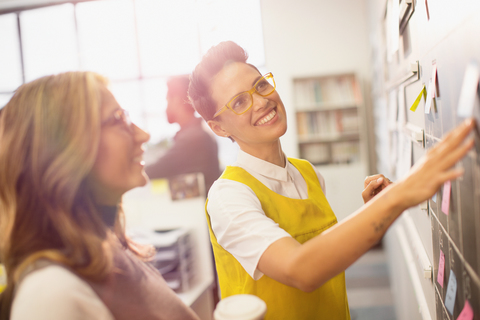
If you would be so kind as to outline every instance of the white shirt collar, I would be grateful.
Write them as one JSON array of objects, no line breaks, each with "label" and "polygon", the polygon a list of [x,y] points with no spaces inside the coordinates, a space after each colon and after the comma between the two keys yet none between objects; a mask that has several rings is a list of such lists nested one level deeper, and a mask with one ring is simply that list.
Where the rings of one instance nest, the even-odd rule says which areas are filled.
[{"label": "white shirt collar", "polygon": [[253,156],[245,152],[240,149],[238,152],[237,162],[234,165],[240,166],[250,171],[266,177],[268,178],[286,182],[288,181],[288,177],[289,175],[288,170],[291,165],[287,160],[285,168],[278,166],[266,161]]}]

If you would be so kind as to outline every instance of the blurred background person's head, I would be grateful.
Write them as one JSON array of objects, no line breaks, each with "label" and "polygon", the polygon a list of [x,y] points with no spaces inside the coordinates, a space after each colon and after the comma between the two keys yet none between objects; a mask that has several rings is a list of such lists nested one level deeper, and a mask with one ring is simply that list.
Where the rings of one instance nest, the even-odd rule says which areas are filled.
[{"label": "blurred background person's head", "polygon": [[188,75],[181,75],[179,76],[174,76],[170,78],[167,83],[167,107],[166,111],[167,119],[169,123],[178,123],[182,127],[189,122],[195,117],[194,113],[195,111],[190,102],[188,96],[188,89],[190,80]]}]

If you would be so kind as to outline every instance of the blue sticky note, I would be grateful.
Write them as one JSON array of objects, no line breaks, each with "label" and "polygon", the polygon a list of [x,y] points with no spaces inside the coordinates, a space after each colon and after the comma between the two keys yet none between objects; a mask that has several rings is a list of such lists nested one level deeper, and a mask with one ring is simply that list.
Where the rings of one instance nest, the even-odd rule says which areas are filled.
[{"label": "blue sticky note", "polygon": [[445,306],[451,315],[453,315],[455,299],[456,298],[457,286],[457,282],[456,277],[453,271],[451,269],[450,273],[445,300]]}]

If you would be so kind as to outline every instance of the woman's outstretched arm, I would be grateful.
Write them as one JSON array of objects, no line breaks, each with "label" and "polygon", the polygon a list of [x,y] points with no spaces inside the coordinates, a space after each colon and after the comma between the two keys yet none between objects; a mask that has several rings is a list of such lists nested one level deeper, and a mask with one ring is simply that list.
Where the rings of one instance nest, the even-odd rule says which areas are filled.
[{"label": "woman's outstretched arm", "polygon": [[463,170],[452,167],[474,146],[474,139],[465,140],[475,125],[474,120],[467,120],[444,137],[442,141],[427,152],[425,156],[413,166],[408,175],[400,181],[387,187],[349,217],[316,237],[302,244],[291,238],[282,238],[270,245],[260,259],[258,266],[259,270],[268,276],[284,284],[295,287],[307,292],[315,290],[327,281],[347,268],[382,238],[388,228],[399,216],[403,211],[432,197],[442,184],[449,180],[455,179],[463,174]]}]

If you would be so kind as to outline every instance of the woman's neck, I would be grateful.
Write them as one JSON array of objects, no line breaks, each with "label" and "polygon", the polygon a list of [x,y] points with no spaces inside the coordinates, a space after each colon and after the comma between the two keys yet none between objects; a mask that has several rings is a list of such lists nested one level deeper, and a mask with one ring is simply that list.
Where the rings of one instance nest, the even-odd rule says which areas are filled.
[{"label": "woman's neck", "polygon": [[251,155],[263,160],[284,168],[286,164],[285,156],[281,147],[280,140],[269,144],[249,145],[239,145],[241,150]]},{"label": "woman's neck", "polygon": [[100,217],[105,224],[108,228],[113,228],[116,220],[117,219],[118,209],[118,204],[116,205],[103,205],[97,204],[97,208],[100,215]]}]

